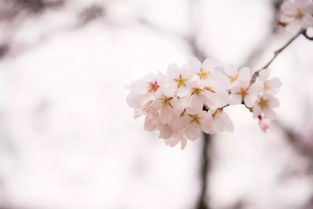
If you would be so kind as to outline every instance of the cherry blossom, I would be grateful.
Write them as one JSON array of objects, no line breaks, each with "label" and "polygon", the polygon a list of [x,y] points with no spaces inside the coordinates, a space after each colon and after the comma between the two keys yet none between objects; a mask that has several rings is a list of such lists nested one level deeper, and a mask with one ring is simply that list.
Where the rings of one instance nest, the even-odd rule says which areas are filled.
[{"label": "cherry blossom", "polygon": [[266,132],[269,127],[269,123],[270,121],[263,116],[261,115],[259,115],[258,118],[259,122],[258,120],[258,124],[260,128],[263,132]]},{"label": "cherry blossom", "polygon": [[229,116],[221,109],[216,109],[212,115],[213,116],[213,120],[214,126],[216,131],[233,131],[233,124]]},{"label": "cherry blossom", "polygon": [[190,94],[190,90],[189,85],[190,85],[193,74],[193,73],[184,66],[183,68],[179,68],[176,64],[170,64],[167,71],[168,81],[168,83],[166,87],[166,91],[170,92],[172,91],[176,91],[177,95],[177,96],[181,97],[186,96],[189,94]]},{"label": "cherry blossom", "polygon": [[313,26],[313,2],[310,0],[287,0],[282,4],[281,9],[281,16],[279,22],[280,24],[285,25],[286,25],[287,29],[291,31],[300,29],[301,28],[307,28]]},{"label": "cherry blossom", "polygon": [[173,137],[170,138],[165,140],[165,143],[170,146],[173,147],[180,143],[181,145],[181,149],[184,149],[187,144],[187,137],[185,135],[183,130],[180,130],[173,133]]},{"label": "cherry blossom", "polygon": [[253,105],[257,98],[257,96],[261,89],[261,87],[259,84],[255,83],[251,85],[249,80],[247,81],[241,81],[243,80],[239,81],[237,85],[231,89],[231,94],[229,98],[229,104],[235,105],[238,104],[244,104],[248,106],[249,107],[253,106]]},{"label": "cherry blossom", "polygon": [[276,94],[278,90],[281,85],[281,83],[279,79],[277,78],[273,78],[269,79],[270,71],[269,69],[265,69],[260,72],[258,77],[257,80],[263,89],[263,91],[268,92],[266,93]]},{"label": "cherry blossom", "polygon": [[190,85],[191,91],[191,93],[189,101],[190,101],[190,106],[191,106],[196,109],[202,109],[202,108],[204,105],[208,107],[214,105],[215,93],[216,93],[214,89],[209,87],[204,86],[203,83],[199,82],[193,82],[191,86]]},{"label": "cherry blossom", "polygon": [[197,75],[193,77],[196,82],[204,84],[206,86],[212,87],[213,86],[220,89],[220,88],[224,87],[223,85],[227,79],[226,76],[221,73],[220,70],[222,67],[221,63],[217,60],[213,58],[209,58],[205,60],[202,64],[198,59],[194,58],[189,61],[186,67],[188,69]]},{"label": "cherry blossom", "polygon": [[254,117],[259,117],[257,116],[262,115],[271,120],[276,118],[276,115],[272,108],[274,108],[279,106],[279,102],[277,98],[276,98],[270,94],[266,93],[263,94],[263,95],[258,98],[253,107],[253,113]]},{"label": "cherry blossom", "polygon": [[278,100],[273,96],[277,91],[281,84],[277,78],[269,78],[269,70],[261,70],[255,80],[252,82],[251,70],[247,67],[239,68],[233,65],[223,65],[215,59],[209,58],[202,63],[195,58],[181,67],[175,64],[169,65],[166,74],[160,72],[156,74],[150,74],[128,86],[130,92],[127,99],[128,105],[134,109],[135,117],[145,116],[144,129],[148,131],[155,131],[159,132],[159,138],[163,139],[165,143],[170,146],[175,146],[179,144],[183,150],[189,140],[193,141],[200,137],[201,133],[212,134],[222,131],[234,131],[233,122],[224,109],[231,105],[241,104],[252,112],[253,117],[258,119],[259,126],[264,132],[269,126],[269,122],[274,119],[276,115],[273,110],[279,105]]},{"label": "cherry blossom", "polygon": [[228,81],[230,85],[230,87],[234,87],[239,83],[237,82],[244,81],[248,81],[251,77],[251,73],[249,68],[248,67],[238,68],[234,65],[228,65],[223,68],[224,75],[225,74],[228,78],[229,79]]},{"label": "cherry blossom", "polygon": [[153,99],[161,93],[161,88],[159,87],[162,87],[164,82],[165,77],[162,73],[155,74],[149,73],[151,74],[146,75],[143,79],[135,81],[131,85],[127,86],[127,88],[132,90],[132,91],[128,96],[127,101],[129,106],[134,108],[142,106],[145,103]]},{"label": "cherry blossom", "polygon": [[200,137],[201,133],[214,134],[223,131],[233,131],[234,127],[233,123],[226,111],[228,106],[239,105],[247,109],[252,113],[252,117],[258,120],[258,125],[263,132],[267,131],[272,120],[276,119],[276,114],[274,110],[279,106],[279,100],[275,97],[282,83],[278,78],[271,78],[269,67],[279,54],[301,35],[303,35],[311,41],[306,32],[308,28],[313,26],[313,0],[287,0],[282,4],[279,23],[292,30],[301,29],[280,48],[275,51],[273,57],[260,69],[251,69],[245,66],[239,67],[232,65],[225,65],[213,58],[208,58],[202,64],[198,59],[194,58],[181,67],[175,64],[169,65],[166,74],[160,72],[156,74],[149,74],[143,78],[134,82],[128,86],[130,92],[127,98],[127,102],[130,107],[134,109],[134,118],[145,116],[144,129],[148,131],[159,131],[159,137],[168,145],[173,147],[180,143],[182,150],[186,145],[188,140],[195,140]]},{"label": "cherry blossom", "polygon": [[186,123],[185,128],[185,133],[187,137],[191,140],[193,140],[197,139],[200,135],[201,131],[202,131],[208,134],[212,134],[214,131],[213,124],[212,119],[213,121],[212,115],[205,111],[193,109],[194,108],[187,108],[185,114],[184,119]]}]

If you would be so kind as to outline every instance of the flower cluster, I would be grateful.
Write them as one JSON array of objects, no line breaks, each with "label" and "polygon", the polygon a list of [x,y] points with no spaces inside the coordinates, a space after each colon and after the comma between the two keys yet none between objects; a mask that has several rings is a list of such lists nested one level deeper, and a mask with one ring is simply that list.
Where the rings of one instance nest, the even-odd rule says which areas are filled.
[{"label": "flower cluster", "polygon": [[128,86],[131,91],[127,99],[128,105],[134,109],[135,117],[145,116],[144,129],[150,131],[159,130],[159,137],[165,139],[166,144],[174,146],[180,142],[183,149],[186,145],[188,140],[194,140],[198,138],[202,131],[208,134],[213,134],[219,131],[233,131],[233,124],[230,118],[224,110],[227,107],[231,105],[242,104],[252,112],[254,117],[259,120],[259,125],[264,132],[268,127],[268,122],[276,118],[273,109],[279,105],[278,101],[274,96],[280,86],[280,81],[276,78],[269,79],[269,72],[267,69],[259,72],[257,78],[252,79],[254,75],[248,67],[240,68],[230,65],[223,65],[215,59],[206,59],[203,64],[195,58],[189,61],[186,65],[180,67],[175,64],[169,65],[166,74],[160,73],[154,74],[150,74]]},{"label": "flower cluster", "polygon": [[287,0],[282,4],[281,8],[281,12],[280,16],[279,23],[280,24],[287,27],[288,30],[292,31],[297,30],[301,28],[305,29],[313,26],[313,1],[311,0]]}]

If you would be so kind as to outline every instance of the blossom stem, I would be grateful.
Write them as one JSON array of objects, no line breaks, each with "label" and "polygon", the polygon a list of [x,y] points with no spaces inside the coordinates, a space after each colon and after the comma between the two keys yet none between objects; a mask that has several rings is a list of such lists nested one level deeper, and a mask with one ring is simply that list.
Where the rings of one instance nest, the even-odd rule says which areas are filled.
[{"label": "blossom stem", "polygon": [[261,69],[256,71],[252,76],[251,81],[250,79],[250,84],[254,83],[257,77],[261,71],[268,68],[281,52],[285,50],[293,41],[297,39],[300,35],[305,33],[305,29],[303,28],[302,28],[293,36],[281,47],[275,51],[273,56]]}]

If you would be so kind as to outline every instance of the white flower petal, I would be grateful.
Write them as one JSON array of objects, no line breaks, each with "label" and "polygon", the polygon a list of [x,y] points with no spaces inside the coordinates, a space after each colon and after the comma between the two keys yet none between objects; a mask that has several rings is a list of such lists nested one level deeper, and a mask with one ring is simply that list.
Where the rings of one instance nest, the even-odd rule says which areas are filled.
[{"label": "white flower petal", "polygon": [[277,98],[273,97],[270,99],[270,106],[274,108],[274,107],[278,107],[280,104],[279,105],[279,100]]},{"label": "white flower petal", "polygon": [[165,139],[169,139],[172,135],[173,131],[170,127],[169,125],[165,125],[161,124],[159,127],[160,132],[159,134],[159,138]]},{"label": "white flower petal", "polygon": [[195,123],[190,123],[185,129],[185,133],[188,139],[193,140],[198,139],[201,133],[201,131],[199,125]]},{"label": "white flower petal", "polygon": [[280,87],[281,87],[282,83],[281,83],[280,79],[276,78],[273,78],[268,81],[268,85],[269,85],[271,89],[276,89]]},{"label": "white flower petal", "polygon": [[191,89],[183,86],[177,89],[177,96],[180,97],[184,97],[190,95],[191,95]]},{"label": "white flower petal", "polygon": [[151,119],[148,118],[150,117],[146,117],[145,120],[144,126],[144,130],[150,131],[150,132],[154,130],[155,130],[156,126],[157,128],[157,122],[156,124],[155,120]]},{"label": "white flower petal", "polygon": [[216,59],[213,58],[209,58],[207,59],[203,62],[203,66],[206,70],[210,71],[214,71],[215,69],[216,68],[220,66],[221,65],[219,61]]},{"label": "white flower petal", "polygon": [[162,107],[160,111],[160,119],[162,123],[166,123],[170,122],[170,121],[172,117],[173,112],[172,108],[168,105],[167,105],[163,107]]},{"label": "white flower petal", "polygon": [[242,96],[240,94],[236,94],[236,93],[234,94],[230,94],[229,98],[228,99],[228,103],[232,105],[241,104],[242,100]]},{"label": "white flower petal", "polygon": [[251,72],[250,68],[246,67],[244,67],[240,69],[238,75],[238,79],[239,81],[243,81],[246,82],[250,80],[251,76]]},{"label": "white flower petal", "polygon": [[237,76],[238,74],[238,68],[234,65],[226,65],[223,69],[226,75],[229,76]]},{"label": "white flower petal", "polygon": [[248,107],[252,107],[256,101],[257,99],[257,95],[249,94],[250,95],[246,95],[244,98],[244,102]]},{"label": "white flower petal", "polygon": [[213,126],[213,121],[209,119],[205,118],[201,120],[201,127],[202,131],[208,134],[213,134],[215,132]]},{"label": "white flower petal", "polygon": [[189,60],[188,65],[190,69],[194,72],[196,72],[200,70],[202,66],[201,62],[196,58],[193,58]]},{"label": "white flower petal", "polygon": [[178,65],[174,64],[170,64],[168,67],[167,71],[167,75],[171,78],[175,78],[179,76],[180,69],[179,69]]},{"label": "white flower petal", "polygon": [[254,106],[253,109],[253,115],[255,118],[262,114],[262,110],[260,106],[258,104]]},{"label": "white flower petal", "polygon": [[233,131],[233,124],[231,120],[227,114],[223,112],[221,113],[219,113],[214,120],[216,125],[220,131]]},{"label": "white flower petal", "polygon": [[273,120],[277,117],[275,112],[270,108],[265,108],[264,110],[263,108],[264,115],[265,117],[271,120]]},{"label": "white flower petal", "polygon": [[186,147],[187,143],[187,139],[184,137],[183,136],[180,140],[181,144],[181,148],[182,150]]}]

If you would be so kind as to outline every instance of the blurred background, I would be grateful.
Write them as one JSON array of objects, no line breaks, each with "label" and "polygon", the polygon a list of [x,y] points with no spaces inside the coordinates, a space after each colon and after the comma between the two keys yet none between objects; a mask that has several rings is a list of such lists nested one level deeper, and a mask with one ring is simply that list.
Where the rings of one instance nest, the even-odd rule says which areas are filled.
[{"label": "blurred background", "polygon": [[[142,119],[134,120],[132,110],[126,104],[127,91],[124,86],[150,72],[165,71],[168,64],[175,62],[182,65],[195,56],[202,60],[206,57],[214,57],[228,64],[248,65],[257,69],[264,65],[275,50],[293,35],[276,26],[278,8],[282,1],[264,0],[61,0],[0,0],[0,209],[233,209],[313,209],[313,58],[313,43],[301,36],[276,59],[272,66],[272,75],[281,78],[283,85],[278,96],[282,105],[277,109],[278,119],[266,134],[262,133],[249,112],[240,106],[227,109],[234,122],[235,132],[223,133],[210,137],[207,152],[208,156],[203,179],[203,139],[190,142],[183,152],[179,147],[170,148],[154,133],[144,132]],[[207,189],[205,195],[201,192],[205,185]]]}]

